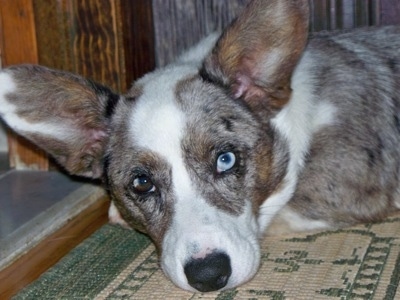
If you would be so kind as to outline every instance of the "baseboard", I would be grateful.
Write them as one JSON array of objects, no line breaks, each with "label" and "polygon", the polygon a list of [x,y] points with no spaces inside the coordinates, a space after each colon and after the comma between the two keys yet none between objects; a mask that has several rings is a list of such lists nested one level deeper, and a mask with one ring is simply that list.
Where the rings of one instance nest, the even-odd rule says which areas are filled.
[{"label": "baseboard", "polygon": [[[40,232],[41,237],[27,247],[23,253],[19,253],[12,260],[5,263],[0,271],[0,299],[7,299],[16,293],[25,286],[33,281],[70,251],[73,248],[107,222],[107,214],[109,203],[108,197],[104,191],[98,187],[84,184],[73,192],[68,195],[59,203],[46,212],[47,214],[40,215],[33,224],[24,227],[31,226],[33,230],[39,230],[42,226],[48,226]],[[10,251],[10,242],[6,246],[2,243],[1,252]],[[58,224],[51,226],[46,225],[49,222]],[[20,247],[15,247],[16,251],[21,251]],[[33,226],[39,224],[39,227],[33,229]],[[68,209],[64,204],[69,203]],[[27,229],[23,227],[22,231]],[[68,210],[67,214],[64,210]]]}]

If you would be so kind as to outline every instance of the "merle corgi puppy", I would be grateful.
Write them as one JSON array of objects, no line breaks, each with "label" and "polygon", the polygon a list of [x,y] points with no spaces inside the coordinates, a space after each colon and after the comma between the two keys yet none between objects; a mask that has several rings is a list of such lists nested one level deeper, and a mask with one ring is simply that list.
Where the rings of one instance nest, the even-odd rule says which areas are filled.
[{"label": "merle corgi puppy", "polygon": [[203,292],[231,288],[250,280],[257,271],[260,260],[259,239],[275,217],[279,220],[276,230],[305,230],[334,228],[379,220],[400,209],[400,27],[386,27],[339,33],[308,35],[309,8],[307,0],[253,0],[240,15],[221,35],[212,35],[168,66],[150,73],[137,81],[126,95],[117,95],[105,87],[76,75],[39,66],[24,65],[7,68],[0,72],[0,116],[9,127],[44,149],[72,174],[104,179],[113,203],[111,214],[114,219],[121,217],[129,226],[149,234],[159,251],[161,265],[166,275],[178,286],[186,290]]}]

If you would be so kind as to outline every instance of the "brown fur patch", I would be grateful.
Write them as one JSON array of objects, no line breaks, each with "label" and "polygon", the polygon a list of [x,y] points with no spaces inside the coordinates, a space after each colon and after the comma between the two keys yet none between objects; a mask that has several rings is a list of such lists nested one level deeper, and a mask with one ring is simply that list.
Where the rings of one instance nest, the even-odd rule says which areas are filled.
[{"label": "brown fur patch", "polygon": [[204,67],[211,75],[217,81],[230,88],[235,97],[241,97],[258,109],[261,101],[268,104],[271,109],[281,109],[288,101],[291,94],[290,81],[292,73],[304,49],[307,40],[308,28],[308,8],[307,1],[281,1],[277,0],[271,1],[256,0],[250,3],[244,13],[240,15],[222,35],[211,55],[205,60]]},{"label": "brown fur patch", "polygon": [[106,112],[109,107],[112,112],[120,97],[113,93],[107,88],[89,81],[79,76],[70,73],[48,69],[40,66],[22,65],[23,66],[12,67],[7,70],[16,82],[17,88],[15,93],[7,95],[7,100],[17,107],[17,114],[29,123],[47,125],[55,127],[62,124],[61,129],[52,135],[26,131],[21,134],[40,146],[58,160],[70,173],[90,177],[100,177],[102,172],[102,158],[107,141],[109,126],[109,117]]},{"label": "brown fur patch", "polygon": [[143,93],[143,86],[136,83],[129,89],[130,90],[126,93],[125,97],[128,99],[135,98],[133,99],[140,97]]},{"label": "brown fur patch", "polygon": [[[174,198],[171,183],[171,166],[164,160],[156,154],[147,149],[142,149],[135,144],[135,137],[130,136],[129,131],[129,121],[135,102],[125,102],[117,109],[113,124],[114,132],[110,139],[109,149],[111,149],[107,157],[107,170],[110,193],[118,209],[123,217],[129,225],[136,229],[146,233],[150,236],[160,251],[165,232],[169,227],[174,209]],[[151,180],[155,186],[155,192],[147,195],[140,195],[135,193],[133,189],[133,182],[136,176],[146,174]]]},{"label": "brown fur patch", "polygon": [[[276,189],[283,177],[287,161],[285,143],[278,141],[274,142],[274,132],[270,129],[268,124],[257,122],[258,117],[254,114],[239,100],[232,99],[224,90],[219,87],[202,80],[198,76],[184,79],[177,85],[176,92],[178,102],[189,118],[182,145],[186,163],[189,169],[191,176],[206,200],[212,205],[231,214],[237,215],[241,213],[246,201],[253,201],[254,212],[257,212],[259,207],[272,192]],[[236,157],[236,165],[227,174],[216,174],[216,162],[218,155],[225,152],[233,152]]]}]

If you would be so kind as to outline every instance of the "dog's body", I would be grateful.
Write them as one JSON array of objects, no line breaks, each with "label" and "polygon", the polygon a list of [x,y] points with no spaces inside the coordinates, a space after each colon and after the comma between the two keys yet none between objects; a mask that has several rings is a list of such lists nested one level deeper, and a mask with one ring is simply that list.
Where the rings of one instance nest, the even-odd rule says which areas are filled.
[{"label": "dog's body", "polygon": [[0,115],[9,126],[48,151],[71,173],[95,178],[104,177],[114,203],[126,223],[149,234],[160,251],[163,270],[180,287],[190,290],[207,291],[233,287],[250,279],[257,271],[260,257],[258,240],[275,215],[293,230],[332,228],[381,219],[400,208],[400,27],[365,29],[343,34],[321,34],[307,41],[308,10],[307,1],[257,0],[250,3],[243,14],[227,29],[214,46],[218,36],[211,36],[171,65],[147,75],[135,83],[127,95],[117,96],[107,89],[77,76],[36,66],[19,66],[3,70],[0,74]]}]

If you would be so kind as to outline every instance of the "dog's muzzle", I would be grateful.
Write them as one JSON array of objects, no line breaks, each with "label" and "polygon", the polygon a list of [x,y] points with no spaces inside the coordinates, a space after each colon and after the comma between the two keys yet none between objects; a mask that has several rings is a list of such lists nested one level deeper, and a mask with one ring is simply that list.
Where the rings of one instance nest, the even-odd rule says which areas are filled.
[{"label": "dog's muzzle", "polygon": [[[212,207],[200,198],[193,201],[183,203],[182,207],[176,207],[176,217],[165,234],[162,246],[161,259],[161,265],[164,272],[178,287],[193,292],[206,292],[229,289],[246,282],[257,272],[260,261],[260,249],[258,239],[258,224],[252,210],[251,203],[247,202],[242,214],[238,216],[229,214]],[[190,205],[201,205],[194,213]]]},{"label": "dog's muzzle", "polygon": [[232,272],[229,256],[222,252],[212,252],[203,258],[199,258],[195,259],[191,258],[184,266],[184,272],[187,278],[189,284],[198,291],[203,292],[215,291],[225,287],[227,283]]}]

